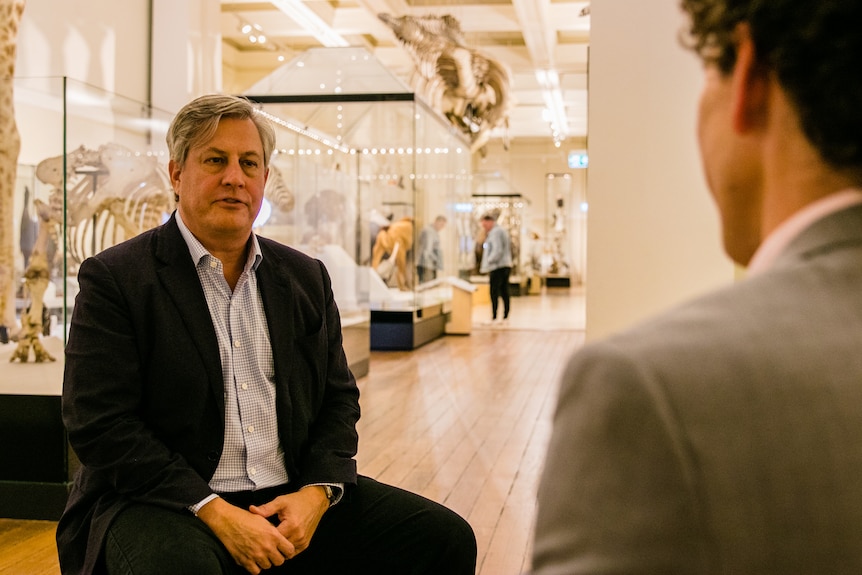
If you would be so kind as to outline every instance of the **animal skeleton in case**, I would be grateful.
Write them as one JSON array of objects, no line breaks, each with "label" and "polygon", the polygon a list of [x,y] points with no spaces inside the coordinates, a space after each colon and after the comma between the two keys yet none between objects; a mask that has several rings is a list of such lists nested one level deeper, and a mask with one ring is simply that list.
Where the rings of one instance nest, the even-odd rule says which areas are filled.
[{"label": "animal skeleton in case", "polygon": [[34,352],[36,362],[55,361],[39,340],[45,292],[50,282],[52,264],[47,259],[49,240],[58,245],[63,221],[64,179],[66,183],[66,245],[69,259],[76,264],[104,249],[158,225],[173,207],[173,196],[167,174],[158,166],[156,157],[140,156],[117,144],[106,144],[93,151],[82,146],[67,154],[45,159],[37,165],[36,176],[42,182],[52,187],[47,204],[37,199],[35,203],[40,219],[39,231],[31,258],[24,275],[26,292],[31,300],[21,316],[21,330],[12,338],[19,342],[9,361],[27,362],[30,350]]},{"label": "animal skeleton in case", "polygon": [[[66,156],[66,244],[69,258],[75,263],[80,263],[87,257],[160,224],[173,208],[173,193],[167,173],[159,164],[156,156],[139,156],[121,145],[110,143],[93,150],[80,146]],[[37,165],[36,175],[39,180],[53,187],[50,197],[50,203],[61,210],[63,202],[63,155],[45,159]]]}]

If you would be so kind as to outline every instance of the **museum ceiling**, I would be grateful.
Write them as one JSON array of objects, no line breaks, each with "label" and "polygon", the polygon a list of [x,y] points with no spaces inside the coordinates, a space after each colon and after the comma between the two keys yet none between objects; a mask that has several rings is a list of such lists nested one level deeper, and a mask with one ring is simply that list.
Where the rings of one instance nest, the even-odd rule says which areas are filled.
[{"label": "museum ceiling", "polygon": [[[394,28],[377,17],[382,13],[415,19],[451,15],[459,23],[464,45],[489,61],[502,63],[511,75],[512,103],[508,113],[508,129],[497,128],[492,131],[491,138],[552,138],[552,124],[563,126],[566,138],[584,137],[587,130],[587,65],[590,23],[589,2],[564,0],[221,0],[221,27],[225,65],[244,70],[239,76],[248,86],[308,49],[331,45],[363,46],[407,84],[417,68],[409,47],[399,41]],[[549,110],[556,98],[558,119]],[[429,39],[440,41],[439,34]],[[315,34],[308,30],[317,27]]]}]

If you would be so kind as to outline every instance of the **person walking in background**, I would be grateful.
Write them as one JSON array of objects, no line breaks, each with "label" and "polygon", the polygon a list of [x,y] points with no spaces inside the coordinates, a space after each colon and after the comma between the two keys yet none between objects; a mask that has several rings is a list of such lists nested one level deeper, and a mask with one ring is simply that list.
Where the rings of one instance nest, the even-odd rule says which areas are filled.
[{"label": "person walking in background", "polygon": [[492,313],[492,322],[496,322],[498,314],[498,300],[503,299],[503,323],[508,321],[510,310],[509,279],[512,265],[511,240],[507,231],[497,225],[494,215],[487,213],[482,216],[481,224],[486,233],[480,268],[480,273],[488,273]]},{"label": "person walking in background", "polygon": [[456,573],[474,575],[477,558],[475,536],[467,522],[447,508],[422,497],[356,474],[359,391],[343,351],[340,319],[327,270],[321,262],[251,231],[261,205],[275,138],[272,125],[244,98],[209,94],[188,103],[168,127],[169,171],[178,206],[167,223],[83,261],[66,352],[62,412],[70,443],[81,462],[56,534],[63,575],[120,574],[205,574],[209,575],[346,573],[384,575]]},{"label": "person walking in background", "polygon": [[444,216],[438,215],[432,224],[427,225],[421,232],[418,241],[417,275],[418,273],[419,283],[423,283],[435,279],[438,271],[443,271],[443,257],[439,233],[444,227],[447,221]]},{"label": "person walking in background", "polygon": [[737,264],[748,267],[746,278],[603,341],[592,343],[573,356],[563,376],[539,493],[533,560],[534,575],[605,573],[768,573],[862,573],[862,359],[862,33],[862,2],[842,0],[682,0],[690,24],[688,41],[705,66],[698,112],[698,138],[705,178],[720,215],[725,251]]}]

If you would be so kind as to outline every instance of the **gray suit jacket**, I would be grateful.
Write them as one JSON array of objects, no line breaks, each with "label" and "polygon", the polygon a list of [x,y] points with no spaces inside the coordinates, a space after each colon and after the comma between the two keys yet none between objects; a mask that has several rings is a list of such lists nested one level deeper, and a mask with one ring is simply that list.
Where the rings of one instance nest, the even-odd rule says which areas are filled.
[{"label": "gray suit jacket", "polygon": [[535,575],[594,573],[733,573],[737,574],[862,573],[862,207],[854,207],[821,219],[795,240],[772,269],[676,309],[634,329],[588,346],[573,356],[563,378],[542,482],[533,556]]},{"label": "gray suit jacket", "polygon": [[[182,512],[211,493],[208,484],[219,462],[224,440],[224,394],[218,343],[202,288],[187,247],[173,217],[168,223],[94,256],[82,263],[79,274],[81,290],[76,299],[67,348],[63,396],[63,415],[71,444],[82,462],[56,535],[63,574],[88,574],[100,571],[99,556],[109,523],[130,501],[145,502]],[[320,262],[271,240],[259,238],[263,258],[257,273],[273,351],[279,435],[292,490],[317,482],[355,484],[359,392],[342,350],[340,321],[326,269]]]}]

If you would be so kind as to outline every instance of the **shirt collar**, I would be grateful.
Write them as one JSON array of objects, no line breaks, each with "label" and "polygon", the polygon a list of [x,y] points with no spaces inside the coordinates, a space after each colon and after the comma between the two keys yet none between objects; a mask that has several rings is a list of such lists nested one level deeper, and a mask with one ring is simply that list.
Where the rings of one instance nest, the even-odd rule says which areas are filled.
[{"label": "shirt collar", "polygon": [[[183,238],[188,247],[196,267],[200,262],[201,258],[208,255],[214,257],[191,232],[184,222],[180,214],[179,210],[175,210],[175,216],[178,227]],[[251,269],[256,271],[263,258],[258,239],[253,231],[251,235],[252,248],[245,266],[246,270]]]},{"label": "shirt collar", "polygon": [[829,215],[854,205],[862,203],[862,190],[856,189],[846,189],[831,194],[809,204],[783,222],[764,240],[756,251],[747,269],[748,275],[757,274],[770,268],[791,242],[810,226],[817,221]]}]

